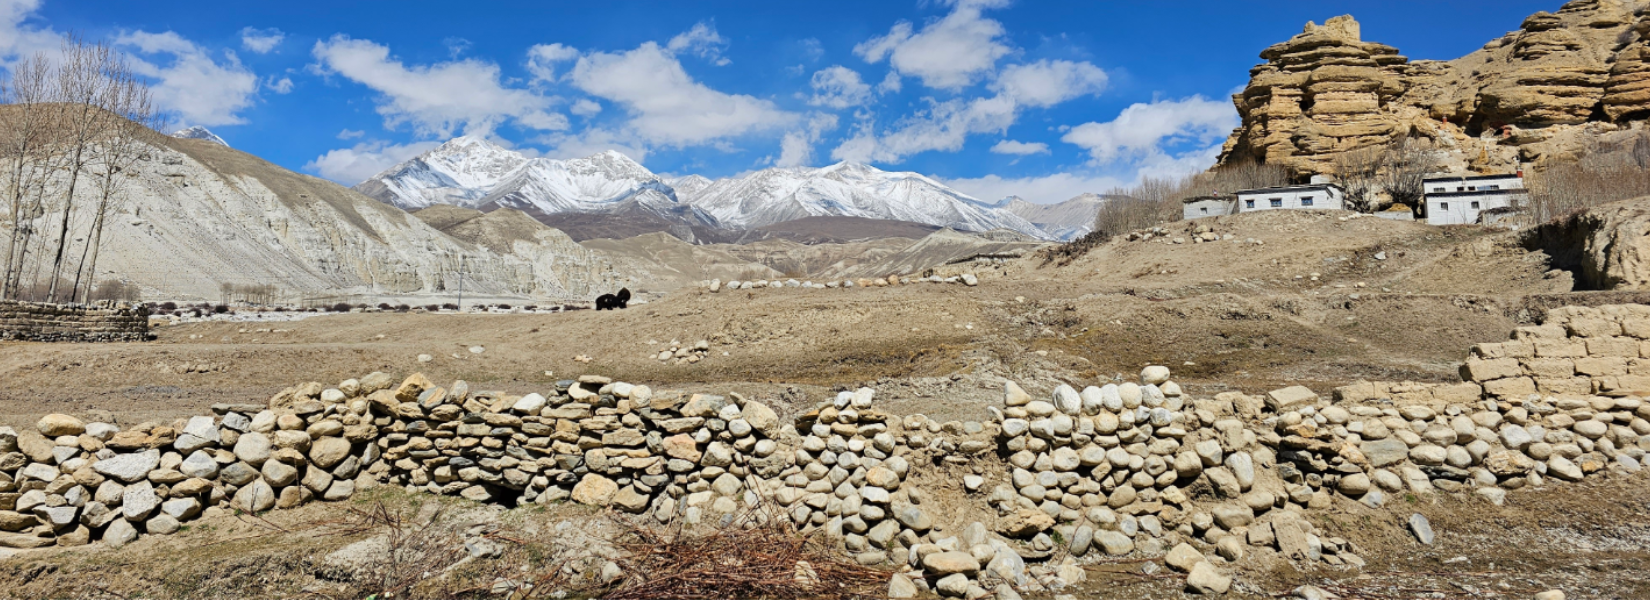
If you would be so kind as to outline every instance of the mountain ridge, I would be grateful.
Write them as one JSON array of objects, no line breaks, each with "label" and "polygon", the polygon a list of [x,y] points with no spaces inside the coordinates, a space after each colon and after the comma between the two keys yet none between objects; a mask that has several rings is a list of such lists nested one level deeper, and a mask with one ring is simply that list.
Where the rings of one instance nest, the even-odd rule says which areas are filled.
[{"label": "mountain ridge", "polygon": [[809,217],[839,216],[901,221],[979,232],[1008,228],[1043,240],[1055,237],[1018,215],[965,194],[919,173],[885,171],[863,164],[843,162],[823,167],[772,167],[741,176],[714,180],[693,174],[665,179],[618,152],[606,151],[588,157],[564,160],[529,157],[480,138],[460,135],[419,156],[396,165],[355,186],[357,192],[410,211],[441,203],[484,211],[509,207],[532,214],[548,223],[572,221],[552,215],[650,213],[670,225],[651,225],[653,231],[662,227],[690,241],[699,237],[687,232],[696,229],[745,230]]}]

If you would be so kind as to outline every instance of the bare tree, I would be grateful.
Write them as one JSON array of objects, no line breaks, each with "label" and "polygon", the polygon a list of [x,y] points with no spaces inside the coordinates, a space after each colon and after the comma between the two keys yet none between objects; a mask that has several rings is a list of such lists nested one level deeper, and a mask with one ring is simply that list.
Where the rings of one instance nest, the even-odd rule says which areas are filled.
[{"label": "bare tree", "polygon": [[35,192],[42,189],[51,170],[47,160],[55,132],[51,103],[57,99],[52,67],[43,54],[37,54],[21,61],[10,69],[10,77],[0,89],[0,101],[6,105],[0,113],[0,157],[5,161],[5,199],[10,231],[5,252],[4,277],[0,279],[0,299],[17,298],[26,262],[27,249],[34,231],[32,223],[40,209],[41,195]]},{"label": "bare tree", "polygon": [[155,137],[156,113],[145,82],[132,73],[124,56],[105,45],[70,36],[64,39],[62,53],[50,60],[42,54],[20,61],[0,83],[0,209],[0,228],[8,231],[0,280],[0,297],[75,301],[90,296],[105,224],[131,179],[127,170]]},{"label": "bare tree", "polygon": [[1243,190],[1285,185],[1289,182],[1285,169],[1277,166],[1246,161],[1214,168],[1202,173],[1173,178],[1144,178],[1136,185],[1109,191],[1097,214],[1093,230],[1109,236],[1179,220],[1183,217],[1182,201],[1191,197],[1227,195]]},{"label": "bare tree", "polygon": [[160,123],[147,86],[133,75],[126,61],[117,58],[105,64],[107,78],[115,88],[107,108],[115,116],[100,142],[91,168],[98,197],[93,209],[93,221],[76,270],[71,299],[75,298],[77,293],[90,294],[104,229],[109,213],[119,201],[126,184],[123,178],[149,145]]},{"label": "bare tree", "polygon": [[75,205],[75,193],[81,175],[96,152],[95,144],[105,137],[115,121],[115,115],[108,110],[119,91],[117,82],[110,77],[111,73],[125,71],[124,67],[111,65],[123,59],[104,42],[91,43],[72,35],[64,38],[61,62],[57,70],[60,91],[63,101],[57,105],[60,111],[59,125],[62,129],[62,150],[67,158],[66,189],[62,197],[62,211],[50,274],[47,302],[57,301],[69,238],[71,214]]},{"label": "bare tree", "polygon": [[1417,138],[1404,137],[1383,146],[1370,146],[1338,154],[1334,162],[1337,179],[1346,191],[1348,208],[1361,212],[1372,212],[1382,207],[1395,203],[1412,207],[1418,216],[1424,216],[1423,193],[1423,179],[1441,166],[1438,154],[1427,141]]},{"label": "bare tree", "polygon": [[1377,196],[1381,188],[1380,174],[1384,161],[1385,148],[1378,146],[1370,146],[1340,153],[1335,157],[1334,164],[1337,180],[1345,191],[1347,208],[1359,212],[1372,212],[1379,201]]}]

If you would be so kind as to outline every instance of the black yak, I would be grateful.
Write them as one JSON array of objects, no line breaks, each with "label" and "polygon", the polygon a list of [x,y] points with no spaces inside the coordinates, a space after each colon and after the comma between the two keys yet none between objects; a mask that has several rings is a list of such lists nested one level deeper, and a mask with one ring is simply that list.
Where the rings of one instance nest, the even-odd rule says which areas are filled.
[{"label": "black yak", "polygon": [[595,310],[611,310],[627,308],[627,304],[631,296],[630,292],[626,289],[622,289],[616,294],[604,294],[597,297],[595,301]]}]

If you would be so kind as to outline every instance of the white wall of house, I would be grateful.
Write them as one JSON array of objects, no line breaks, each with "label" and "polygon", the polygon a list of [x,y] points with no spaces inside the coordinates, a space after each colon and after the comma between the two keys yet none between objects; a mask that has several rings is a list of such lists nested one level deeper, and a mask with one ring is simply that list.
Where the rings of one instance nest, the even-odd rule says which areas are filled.
[{"label": "white wall of house", "polygon": [[1234,200],[1227,198],[1208,198],[1190,201],[1183,203],[1183,220],[1190,220],[1199,218],[1232,214]]},{"label": "white wall of house", "polygon": [[1293,187],[1242,191],[1237,194],[1238,200],[1237,207],[1239,212],[1250,212],[1268,210],[1295,209],[1316,209],[1339,210],[1344,209],[1344,193],[1338,187],[1328,186],[1303,186]]},{"label": "white wall of house", "polygon": [[1430,193],[1426,196],[1427,212],[1427,222],[1432,225],[1454,225],[1479,223],[1480,213],[1485,210],[1513,206],[1515,201],[1522,198],[1523,194],[1515,192],[1497,193]]}]

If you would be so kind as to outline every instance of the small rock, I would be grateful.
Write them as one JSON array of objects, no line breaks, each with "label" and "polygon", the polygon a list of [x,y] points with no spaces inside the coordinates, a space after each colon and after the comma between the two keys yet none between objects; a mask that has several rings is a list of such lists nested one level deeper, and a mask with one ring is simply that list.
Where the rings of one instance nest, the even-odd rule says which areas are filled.
[{"label": "small rock", "polygon": [[1185,590],[1190,593],[1201,594],[1224,594],[1229,591],[1232,583],[1231,577],[1221,574],[1214,566],[1207,562],[1200,562],[1195,565],[1187,576]]},{"label": "small rock", "polygon": [[1412,532],[1420,543],[1424,545],[1432,545],[1434,540],[1434,533],[1428,520],[1423,516],[1417,513],[1412,515],[1408,521],[1409,526]]}]

